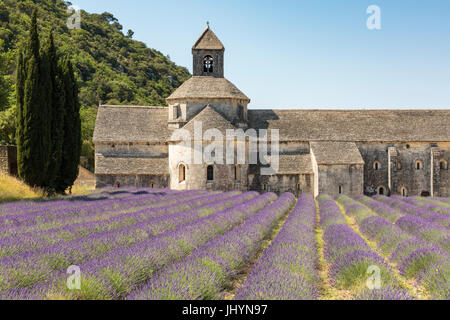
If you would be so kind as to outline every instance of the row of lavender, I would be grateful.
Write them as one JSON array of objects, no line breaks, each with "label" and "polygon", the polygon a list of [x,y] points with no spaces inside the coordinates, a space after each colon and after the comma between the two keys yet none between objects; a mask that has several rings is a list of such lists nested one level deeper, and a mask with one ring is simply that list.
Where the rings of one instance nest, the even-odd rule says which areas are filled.
[{"label": "row of lavender", "polygon": [[[325,261],[329,264],[329,276],[332,286],[338,289],[347,290],[357,299],[411,299],[412,297],[395,275],[393,271],[383,258],[377,254],[359,234],[351,228],[337,203],[329,196],[323,195],[318,197],[320,216],[320,224],[324,232],[323,236]],[[367,287],[368,272],[372,270],[377,273],[380,283],[373,283],[373,287]]]},{"label": "row of lavender", "polygon": [[446,252],[450,252],[450,217],[445,215],[439,214],[434,212],[411,204],[397,199],[378,196],[373,198],[375,199],[364,200],[364,197],[357,197],[357,200],[368,202],[376,207],[382,217],[386,215],[386,211],[389,216],[396,216],[396,219],[391,219],[390,221],[396,224],[400,229],[425,241],[436,244]]},{"label": "row of lavender", "polygon": [[[72,265],[78,265],[87,261],[101,258],[114,250],[130,246],[147,241],[157,235],[174,229],[187,223],[195,221],[214,213],[244,202],[255,197],[256,193],[251,192],[233,197],[234,193],[219,195],[211,195],[196,202],[196,208],[191,210],[180,210],[172,205],[149,211],[148,216],[155,214],[155,217],[142,220],[138,223],[131,225],[126,224],[109,231],[94,233],[86,237],[80,237],[72,241],[61,241],[53,245],[34,250],[30,250],[0,259],[0,279],[5,282],[1,287],[10,289],[31,286]],[[26,247],[26,243],[22,243],[20,238],[16,240]]]},{"label": "row of lavender", "polygon": [[[248,193],[214,202],[184,216],[196,216],[187,223],[179,223],[173,228],[154,236],[148,236],[144,230],[138,226],[136,230],[136,238],[128,243],[132,235],[120,229],[105,236],[104,241],[93,245],[88,244],[96,241],[86,242],[72,251],[70,247],[58,251],[55,246],[50,253],[51,259],[44,259],[41,253],[21,260],[17,262],[0,260],[2,274],[0,279],[5,279],[0,288],[6,288],[2,293],[4,298],[31,298],[35,297],[44,298],[111,299],[124,297],[135,286],[151,277],[156,270],[188,254],[197,247],[203,244],[240,223],[250,215],[261,209],[277,197],[271,193],[260,197],[255,193]],[[73,292],[67,290],[65,283],[66,277],[64,267],[75,262],[82,269],[82,290]],[[91,254],[78,254],[85,247],[92,248]],[[111,243],[118,243],[112,248],[105,251],[101,249]],[[175,220],[185,212],[172,214]],[[55,260],[60,263],[48,263]],[[100,248],[101,254],[95,251]]]},{"label": "row of lavender", "polygon": [[[186,198],[182,196],[178,196],[177,202],[172,205],[173,201],[162,202],[165,206],[159,206],[155,208],[150,207],[136,212],[130,212],[130,210],[115,212],[106,216],[100,221],[96,220],[75,224],[69,224],[62,227],[45,230],[38,230],[21,234],[20,237],[12,236],[0,239],[0,257],[7,257],[16,254],[30,253],[36,250],[43,249],[53,246],[62,247],[69,245],[75,241],[104,234],[125,228],[129,228],[134,229],[147,227],[146,232],[152,234],[163,232],[177,223],[184,223],[207,210],[212,202],[213,209],[217,206],[227,202],[230,197],[236,196],[240,199],[242,196],[236,193],[232,192],[227,194],[199,196]],[[203,210],[197,214],[190,214],[192,210],[199,209]],[[185,212],[184,216],[179,217],[179,212]]]},{"label": "row of lavender", "polygon": [[65,200],[58,202],[48,202],[53,205],[49,207],[47,203],[43,209],[38,203],[32,212],[22,211],[17,211],[16,207],[14,211],[5,211],[10,214],[0,217],[0,228],[1,236],[14,235],[19,233],[32,231],[39,227],[42,229],[50,229],[63,226],[68,223],[79,223],[87,221],[102,219],[103,214],[113,214],[119,212],[127,212],[127,210],[136,210],[152,207],[165,206],[166,202],[177,203],[178,197],[187,198],[193,198],[210,194],[202,191],[193,191],[184,193],[143,193],[138,195],[134,194],[119,198],[113,197],[106,199],[98,199],[87,197],[82,200],[77,200],[73,203],[67,204]]},{"label": "row of lavender", "polygon": [[382,197],[374,197],[378,200],[363,196],[357,197],[353,200],[345,196],[341,196],[336,199],[345,209],[347,215],[353,219],[358,226],[361,233],[376,244],[381,253],[392,263],[397,265],[403,276],[408,279],[415,281],[426,289],[431,297],[435,299],[449,299],[450,279],[450,263],[448,254],[439,244],[443,234],[448,231],[443,227],[432,223],[418,216],[426,217],[426,213],[414,210],[407,206],[409,214],[395,209],[387,204],[388,202],[397,207],[401,207],[400,200],[390,199]]},{"label": "row of lavender", "polygon": [[316,221],[316,206],[313,196],[304,194],[300,196],[296,205],[278,235],[257,262],[244,283],[237,291],[235,299],[242,300],[314,300],[320,297],[320,279],[318,275],[317,264],[319,258],[316,243],[315,233]]},{"label": "row of lavender", "polygon": [[217,299],[224,298],[221,294],[234,277],[242,271],[256,253],[260,251],[264,239],[268,237],[278,221],[290,212],[295,203],[295,197],[291,194],[284,194],[275,201],[248,219],[239,227],[224,234],[196,250],[188,257],[163,269],[144,286],[134,291],[129,298],[134,299],[154,300],[167,299],[196,300],[194,299]]}]

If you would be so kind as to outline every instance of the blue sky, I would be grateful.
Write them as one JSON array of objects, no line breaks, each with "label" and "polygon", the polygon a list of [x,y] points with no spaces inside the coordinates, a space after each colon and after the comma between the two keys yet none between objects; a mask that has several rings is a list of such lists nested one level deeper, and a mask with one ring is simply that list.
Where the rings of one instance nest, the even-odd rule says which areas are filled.
[{"label": "blue sky", "polygon": [[[308,109],[312,108],[339,109],[361,108],[368,109],[411,109],[450,108],[450,0],[341,0],[282,0],[278,1],[256,0],[146,0],[72,0],[73,4],[91,13],[112,12],[124,27],[124,31],[131,29],[135,32],[134,39],[139,40],[171,57],[173,61],[192,70],[191,48],[210,20],[211,28],[226,46],[225,61],[225,76],[252,99],[251,108],[273,108]],[[378,5],[381,10],[382,30],[368,30],[366,23],[369,16],[366,11],[370,5]]]}]

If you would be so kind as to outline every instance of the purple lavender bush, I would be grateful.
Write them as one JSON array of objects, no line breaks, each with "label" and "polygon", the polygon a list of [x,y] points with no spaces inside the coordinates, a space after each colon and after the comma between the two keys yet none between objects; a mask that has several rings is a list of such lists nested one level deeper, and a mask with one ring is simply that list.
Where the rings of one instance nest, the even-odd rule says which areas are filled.
[{"label": "purple lavender bush", "polygon": [[379,195],[374,197],[375,200],[385,203],[394,208],[407,214],[419,217],[433,223],[449,228],[450,226],[450,218],[447,216],[439,214],[433,211],[416,206],[398,199],[392,198],[387,198],[389,197]]},{"label": "purple lavender bush", "polygon": [[318,255],[314,230],[316,222],[316,207],[314,199],[311,195],[301,195],[296,206],[293,210],[276,238],[264,252],[248,276],[245,282],[237,291],[235,299],[240,300],[314,300],[318,298],[320,293],[318,272],[317,267]]},{"label": "purple lavender bush", "polygon": [[230,280],[240,272],[243,268],[261,248],[262,242],[270,233],[278,221],[290,211],[295,203],[295,197],[291,194],[283,194],[279,199],[246,220],[241,226],[218,237],[197,250],[190,256],[165,268],[149,281],[146,285],[132,293],[129,298],[140,300],[164,300],[168,299],[191,300],[205,299],[209,300],[220,299],[220,295]]},{"label": "purple lavender bush", "polygon": [[[336,202],[332,201],[326,195],[319,198],[319,209],[321,217],[321,225],[324,231],[323,239],[324,243],[324,251],[325,259],[330,266],[329,275],[333,285],[338,288],[350,290],[357,297],[365,286],[368,278],[368,271],[370,267],[375,266],[380,269],[381,288],[391,287],[400,288],[400,284],[391,269],[379,255],[367,244],[365,240],[348,225],[344,216]],[[351,210],[353,215],[358,216],[371,217],[371,213],[362,213],[363,209],[367,211],[365,208],[353,203],[351,199],[345,198],[340,198],[341,201],[345,201],[345,206]]]}]

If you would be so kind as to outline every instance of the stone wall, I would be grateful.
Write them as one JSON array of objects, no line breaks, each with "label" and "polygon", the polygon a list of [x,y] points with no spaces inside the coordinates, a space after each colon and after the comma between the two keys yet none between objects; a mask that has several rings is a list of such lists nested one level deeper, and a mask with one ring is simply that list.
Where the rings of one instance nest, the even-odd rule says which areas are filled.
[{"label": "stone wall", "polygon": [[333,196],[342,193],[351,196],[356,196],[363,193],[364,183],[364,169],[363,165],[318,165],[318,170],[319,174],[318,178],[319,188],[319,194],[327,194]]},{"label": "stone wall", "polygon": [[[197,189],[204,190],[204,189],[229,191],[230,190],[241,190],[246,191],[248,188],[248,181],[249,165],[238,165],[237,169],[238,180],[235,180],[235,164],[227,165],[225,148],[221,159],[213,163],[194,164],[194,154],[191,148],[178,144],[171,144],[169,147],[169,160],[170,182],[170,187],[175,190],[188,190]],[[214,171],[214,181],[207,181],[207,167],[212,164]],[[185,180],[180,182],[180,173],[179,169],[180,165],[185,165]],[[203,147],[204,149],[210,144],[204,141]],[[237,158],[237,151],[238,147],[235,147],[235,161]],[[248,163],[248,152],[246,152],[246,163]],[[248,146],[245,147],[248,151]]]},{"label": "stone wall", "polygon": [[[153,186],[155,188],[169,188],[169,179],[168,168],[162,168],[161,163],[168,165],[168,160],[164,161],[168,156],[168,146],[164,144],[130,143],[100,143],[95,146],[96,154],[96,164],[95,187],[100,188],[108,186],[113,186],[119,183],[121,187],[132,186],[148,188]],[[117,161],[106,162],[102,159],[126,159],[127,161],[115,162]],[[107,166],[108,162],[115,165],[111,167]]]},{"label": "stone wall", "polygon": [[293,174],[266,176],[250,174],[248,178],[248,190],[252,191],[256,191],[261,193],[268,192],[273,192],[279,194],[289,192],[297,196],[303,193],[307,193],[314,194],[313,175],[309,174],[293,175]]},{"label": "stone wall", "polygon": [[[377,193],[380,188],[384,188],[385,194],[388,189],[388,170],[389,166],[388,161],[388,144],[381,144],[375,143],[373,144],[366,144],[358,145],[361,154],[365,162],[364,171],[364,193],[369,195]],[[374,165],[377,160],[379,165],[378,170],[375,170]]]},{"label": "stone wall", "polygon": [[245,101],[237,99],[187,99],[184,101],[178,101],[170,105],[169,108],[170,111],[168,115],[170,121],[174,121],[174,107],[178,107],[181,112],[181,120],[185,123],[191,120],[205,108],[208,104],[221,114],[227,119],[232,122],[238,118],[238,108],[240,104],[244,109],[244,114],[247,119],[247,107],[248,103]]},{"label": "stone wall", "polygon": [[[441,159],[449,162],[450,147],[448,143],[431,144],[429,143],[365,143],[358,146],[361,153],[366,164],[364,168],[364,193],[369,194],[378,193],[381,187],[386,192],[388,189],[392,195],[402,195],[404,190],[407,196],[418,196],[432,194],[435,196],[443,196],[450,193],[449,186],[449,178],[448,169],[441,171],[440,164]],[[379,163],[378,171],[374,168],[375,160]],[[419,161],[421,165],[419,170],[417,167]]]},{"label": "stone wall", "polygon": [[13,175],[17,175],[17,148],[14,146],[0,146],[0,172],[3,173]]},{"label": "stone wall", "polygon": [[135,143],[98,143],[95,147],[96,153],[102,154],[105,156],[125,156],[127,155],[147,157],[168,157],[168,146],[165,144],[157,144]]},{"label": "stone wall", "polygon": [[120,187],[133,186],[143,188],[169,188],[169,176],[157,175],[95,175],[95,187],[100,188],[110,186],[116,186],[119,182]]}]

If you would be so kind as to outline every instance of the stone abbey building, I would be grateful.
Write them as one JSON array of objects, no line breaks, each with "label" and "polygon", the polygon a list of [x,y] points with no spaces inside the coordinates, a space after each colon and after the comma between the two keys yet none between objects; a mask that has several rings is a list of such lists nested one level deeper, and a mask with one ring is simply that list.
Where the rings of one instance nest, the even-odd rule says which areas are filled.
[{"label": "stone abbey building", "polygon": [[[208,26],[193,47],[193,76],[167,98],[167,107],[101,105],[99,109],[94,136],[96,165],[95,174],[97,187],[113,185],[179,189],[244,190],[320,194],[318,193],[355,195],[362,194],[398,194],[406,196],[430,195],[450,197],[450,182],[448,164],[450,160],[450,110],[344,110],[248,110],[249,98],[224,77],[224,46]],[[216,129],[223,133],[232,129],[279,130],[279,166],[277,171],[270,175],[261,174],[261,164],[222,164],[219,160],[201,164],[193,164],[185,159],[193,150],[180,144],[180,137],[174,137],[174,132],[179,129],[195,138],[196,123],[202,123],[201,130]],[[211,141],[200,135],[200,145],[206,147]],[[247,140],[244,147],[249,148]]]}]

